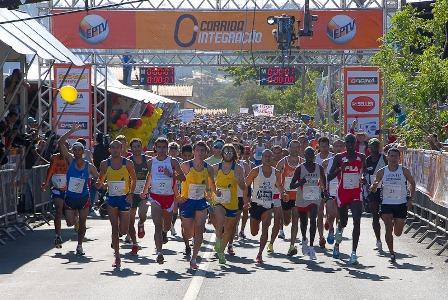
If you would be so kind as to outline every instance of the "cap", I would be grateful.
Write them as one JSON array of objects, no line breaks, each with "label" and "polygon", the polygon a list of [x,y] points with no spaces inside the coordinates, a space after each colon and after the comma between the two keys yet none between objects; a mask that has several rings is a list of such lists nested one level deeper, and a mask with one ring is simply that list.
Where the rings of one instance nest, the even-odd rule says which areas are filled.
[{"label": "cap", "polygon": [[371,138],[368,143],[368,145],[378,144],[379,146],[380,142],[377,138]]},{"label": "cap", "polygon": [[213,147],[213,148],[220,149],[222,149],[224,145],[224,141],[220,140],[216,140],[215,142],[214,140]]},{"label": "cap", "polygon": [[72,149],[76,147],[79,147],[83,149],[84,151],[84,145],[83,144],[79,142],[75,142],[74,144],[73,142]]}]

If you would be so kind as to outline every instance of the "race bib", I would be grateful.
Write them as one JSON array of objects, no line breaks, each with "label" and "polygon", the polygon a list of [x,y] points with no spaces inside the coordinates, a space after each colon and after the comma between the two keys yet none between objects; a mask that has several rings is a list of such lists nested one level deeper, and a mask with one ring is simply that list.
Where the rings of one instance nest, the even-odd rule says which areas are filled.
[{"label": "race bib", "polygon": [[284,189],[287,191],[293,191],[293,189],[290,189],[290,185],[292,180],[292,177],[285,177],[284,182]]},{"label": "race bib", "polygon": [[108,192],[109,196],[124,196],[125,194],[125,181],[108,181]]},{"label": "race bib", "polygon": [[146,180],[137,180],[136,182],[135,191],[134,189],[134,194],[138,194],[142,193],[146,182]]},{"label": "race bib", "polygon": [[171,195],[173,194],[172,183],[173,185],[173,180],[170,178],[164,178],[160,179],[154,179],[152,183],[151,192],[155,194],[164,195]]},{"label": "race bib", "polygon": [[69,178],[68,191],[75,193],[81,194],[83,192],[85,181],[85,179],[73,177],[71,177]]},{"label": "race bib", "polygon": [[331,180],[329,184],[329,192],[330,196],[336,196],[338,183],[337,180]]},{"label": "race bib", "polygon": [[204,184],[190,184],[189,187],[188,194],[188,198],[194,200],[200,200],[205,198],[206,185]]},{"label": "race bib", "polygon": [[306,201],[315,201],[320,199],[320,188],[317,186],[309,186],[305,185],[304,187],[303,185],[303,199]]},{"label": "race bib", "polygon": [[65,189],[67,185],[67,181],[66,176],[65,174],[54,174],[52,177],[52,183],[54,187],[61,190]]},{"label": "race bib", "polygon": [[383,197],[387,199],[400,199],[402,196],[402,186],[398,185],[383,185],[382,188]]},{"label": "race bib", "polygon": [[355,189],[359,188],[360,184],[360,175],[357,173],[344,173],[343,176],[343,189]]},{"label": "race bib", "polygon": [[227,188],[228,189],[218,188],[221,192],[221,196],[216,196],[216,200],[217,202],[222,204],[226,204],[230,203],[231,197],[231,190]]}]

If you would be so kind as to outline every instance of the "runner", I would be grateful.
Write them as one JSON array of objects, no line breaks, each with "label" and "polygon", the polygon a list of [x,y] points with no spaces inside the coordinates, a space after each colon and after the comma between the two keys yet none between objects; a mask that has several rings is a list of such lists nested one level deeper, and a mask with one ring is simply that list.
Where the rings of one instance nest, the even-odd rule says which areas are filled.
[{"label": "runner", "polygon": [[257,137],[256,144],[255,142],[252,146],[252,152],[254,160],[255,165],[258,166],[261,164],[262,156],[263,151],[266,149],[263,138],[263,133],[259,133]]},{"label": "runner", "polygon": [[[272,210],[274,206],[274,200],[273,198],[276,185],[278,187],[282,195],[284,194],[283,186],[281,184],[281,179],[280,172],[270,165],[272,157],[272,151],[268,149],[263,151],[261,165],[252,169],[246,179],[247,188],[253,184],[252,200],[250,210],[250,221],[251,233],[254,237],[258,234],[260,227],[260,222],[262,229],[259,251],[256,257],[256,262],[260,264],[263,262],[262,257],[262,252],[266,245],[268,238],[268,232],[272,216]],[[278,205],[282,205],[279,202]]]},{"label": "runner", "polygon": [[213,168],[204,162],[208,149],[204,141],[199,141],[193,146],[194,158],[191,160],[183,162],[181,166],[182,170],[186,177],[185,181],[182,182],[181,195],[181,202],[179,206],[181,212],[182,222],[182,234],[186,247],[186,255],[190,252],[188,241],[190,238],[194,238],[193,252],[190,261],[190,266],[193,270],[198,268],[196,259],[203,241],[203,235],[205,228],[205,223],[207,215],[207,209],[209,205],[206,198],[206,193],[216,193]]},{"label": "runner", "polygon": [[[299,215],[302,235],[302,255],[309,255],[310,259],[315,260],[316,258],[315,250],[313,246],[315,235],[316,233],[318,206],[321,202],[321,190],[323,190],[326,196],[326,179],[323,167],[315,162],[315,153],[313,147],[307,147],[305,150],[305,162],[297,167],[290,184],[290,189],[297,189],[297,196],[295,204]],[[308,224],[308,217],[310,220],[310,230],[309,247],[306,233]],[[291,246],[295,247],[294,243],[296,236],[291,235]]]},{"label": "runner", "polygon": [[211,166],[221,162],[222,156],[222,150],[224,145],[224,141],[220,139],[213,141],[213,143],[212,156],[211,156],[205,160],[206,163]]},{"label": "runner", "polygon": [[50,160],[50,165],[48,169],[45,182],[42,183],[41,188],[43,192],[48,188],[50,180],[52,184],[51,193],[51,199],[53,200],[55,207],[55,212],[56,210],[54,221],[55,232],[56,236],[55,237],[54,244],[56,248],[62,248],[61,227],[61,221],[64,209],[64,201],[67,188],[67,173],[69,165],[68,165],[67,161],[62,154],[59,148],[55,154],[53,154]]},{"label": "runner", "polygon": [[[251,160],[251,150],[250,146],[245,146],[244,148],[244,152],[242,158],[242,160],[245,164],[245,176],[246,178],[250,171],[255,165]],[[248,208],[242,210],[241,219],[241,226],[239,232],[239,237],[245,239],[246,237],[245,233],[245,229],[247,222],[249,218],[249,209]],[[252,194],[252,187],[248,187],[247,190],[247,194],[249,199],[251,198]]]},{"label": "runner", "polygon": [[114,252],[115,260],[112,266],[116,268],[121,268],[121,261],[119,251],[119,236],[127,234],[129,230],[130,210],[136,185],[136,175],[134,165],[132,161],[122,156],[121,155],[123,147],[122,142],[115,140],[110,143],[110,157],[100,163],[100,177],[98,180],[98,185],[104,185],[107,181],[107,188],[106,199],[108,206],[108,213],[112,231],[112,245]]},{"label": "runner", "polygon": [[[369,140],[369,149],[371,154],[366,159],[366,165],[364,177],[366,178],[366,190],[368,191],[370,186],[373,184],[375,177],[376,172],[380,169],[387,165],[387,160],[385,156],[380,151],[380,141],[375,138]],[[381,188],[378,188],[375,193],[372,192],[368,193],[367,199],[368,201],[370,212],[372,215],[372,226],[376,239],[376,247],[378,251],[382,252],[381,231],[381,226],[379,221],[380,215],[379,213],[381,201]]]},{"label": "runner", "polygon": [[[224,251],[227,245],[234,237],[236,229],[237,215],[239,208],[238,187],[245,192],[244,172],[243,168],[238,163],[238,157],[235,147],[231,144],[226,144],[222,149],[222,161],[212,167],[216,175],[216,185],[217,193],[215,199],[217,203],[214,208],[216,235],[215,250],[217,253],[220,265],[226,263]],[[246,193],[243,193],[243,207],[248,207],[248,201]],[[232,247],[230,247],[229,255],[234,255]]]},{"label": "runner", "polygon": [[140,248],[137,243],[135,227],[135,217],[138,208],[139,221],[137,225],[138,231],[138,238],[143,239],[145,235],[144,224],[147,218],[148,205],[145,200],[143,202],[140,195],[143,190],[147,175],[150,169],[150,158],[143,154],[142,140],[135,138],[130,141],[130,144],[132,155],[130,159],[134,164],[136,176],[136,186],[133,195],[133,199],[130,211],[129,231],[129,235],[132,241],[132,249],[130,253],[133,255],[137,255]]},{"label": "runner", "polygon": [[[389,165],[382,168],[376,172],[375,180],[372,184],[370,189],[374,193],[376,193],[380,184],[382,185],[382,201],[380,213],[385,226],[385,239],[389,249],[391,262],[395,262],[396,258],[393,245],[393,232],[397,237],[401,235],[405,224],[407,213],[412,207],[412,203],[415,193],[415,181],[408,169],[399,164],[400,158],[400,151],[396,148],[391,148],[388,152],[387,160]],[[410,196],[408,196],[407,187],[408,182],[410,185]]]},{"label": "runner", "polygon": [[[179,145],[175,142],[171,142],[169,145],[168,155],[178,160],[179,164],[183,162],[182,158],[179,157],[180,153]],[[178,202],[176,201],[174,202],[173,213],[171,231],[171,235],[173,236],[177,236],[177,233],[175,229],[175,224],[177,220],[178,216]],[[177,187],[178,193],[180,193],[181,187],[181,182],[177,180]]]},{"label": "runner", "polygon": [[[320,137],[318,140],[318,149],[319,151],[316,156],[315,162],[322,166],[324,160],[333,157],[333,153],[330,152],[330,140],[326,137]],[[322,196],[322,200],[320,204],[318,209],[317,226],[319,234],[319,245],[321,249],[325,248],[326,241],[323,234],[324,225],[323,224],[324,213],[326,198]]]},{"label": "runner", "polygon": [[94,178],[98,178],[99,175],[94,165],[83,159],[84,151],[84,146],[80,143],[77,142],[72,145],[73,154],[69,153],[67,146],[67,138],[82,127],[78,124],[74,124],[59,140],[58,145],[60,149],[60,152],[69,165],[66,176],[67,188],[65,195],[65,215],[68,227],[74,225],[76,221],[76,212],[78,215],[78,244],[76,250],[76,255],[85,255],[82,245],[86,231],[86,221],[89,211],[90,204],[89,197],[88,181],[90,175]]},{"label": "runner", "polygon": [[151,216],[155,227],[154,238],[156,249],[157,262],[161,265],[164,261],[164,257],[162,251],[162,245],[168,243],[167,232],[171,229],[174,203],[175,198],[178,194],[176,183],[176,179],[182,181],[186,180],[184,174],[180,167],[179,161],[167,155],[169,142],[166,138],[158,137],[154,144],[156,155],[148,164],[149,171],[141,196],[144,200],[147,196],[150,189],[149,200],[151,204]]},{"label": "runner", "polygon": [[348,209],[350,208],[353,220],[352,251],[349,263],[354,264],[358,263],[356,252],[359,240],[360,232],[360,226],[362,211],[361,186],[361,175],[365,166],[365,156],[355,151],[356,137],[352,134],[347,134],[345,137],[346,152],[341,153],[336,155],[327,179],[329,182],[337,176],[338,179],[337,197],[336,198],[338,207],[339,221],[335,236],[336,241],[333,252],[333,257],[338,259],[340,255],[339,246],[342,240],[343,229],[346,227],[348,220]]}]

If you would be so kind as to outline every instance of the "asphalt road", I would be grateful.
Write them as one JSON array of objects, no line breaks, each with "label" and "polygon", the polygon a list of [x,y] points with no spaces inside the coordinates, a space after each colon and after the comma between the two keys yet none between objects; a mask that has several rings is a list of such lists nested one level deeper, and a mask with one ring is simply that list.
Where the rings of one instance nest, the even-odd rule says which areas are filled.
[{"label": "asphalt road", "polygon": [[[142,249],[137,257],[125,254],[121,270],[115,270],[111,267],[113,256],[110,246],[110,228],[108,220],[92,217],[88,219],[87,241],[84,245],[85,257],[77,257],[74,253],[76,245],[76,233],[70,228],[63,227],[63,249],[53,249],[54,232],[51,226],[44,225],[13,242],[8,242],[6,246],[0,246],[0,299],[194,299],[343,299],[447,299],[448,267],[448,253],[435,257],[437,246],[429,250],[424,249],[429,239],[420,244],[408,234],[396,240],[397,263],[393,265],[388,261],[388,256],[375,250],[375,241],[369,218],[363,218],[360,243],[358,251],[360,265],[356,266],[347,265],[351,248],[351,227],[347,228],[344,233],[346,239],[341,245],[341,260],[331,258],[331,248],[325,251],[317,250],[317,261],[310,261],[308,257],[303,257],[299,247],[299,254],[292,258],[285,256],[289,243],[277,239],[274,255],[264,255],[265,263],[257,266],[254,261],[257,251],[259,237],[251,237],[247,229],[248,239],[236,242],[236,256],[228,259],[226,266],[219,265],[212,252],[214,236],[210,229],[205,238],[200,270],[194,272],[188,269],[189,265],[183,254],[183,244],[179,238],[171,237],[164,252],[166,261],[162,266],[155,262],[152,220],[146,222],[146,236],[141,243]],[[130,245],[121,244],[122,255],[130,251]],[[180,232],[179,221],[176,230]]]}]

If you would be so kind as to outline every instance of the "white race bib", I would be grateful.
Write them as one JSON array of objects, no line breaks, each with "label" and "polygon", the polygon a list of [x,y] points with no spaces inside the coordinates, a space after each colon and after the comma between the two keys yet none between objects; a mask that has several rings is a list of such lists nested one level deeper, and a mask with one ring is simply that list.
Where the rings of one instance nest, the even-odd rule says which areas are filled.
[{"label": "white race bib", "polygon": [[303,188],[303,199],[306,201],[315,201],[320,199],[320,190],[319,186],[312,186],[304,185]]},{"label": "white race bib", "polygon": [[205,198],[206,185],[204,184],[189,184],[188,197],[189,199],[196,200],[200,200]]},{"label": "white race bib", "polygon": [[343,176],[343,189],[354,189],[359,188],[360,182],[360,175],[357,173],[344,173]]},{"label": "white race bib", "polygon": [[292,180],[292,177],[285,177],[284,182],[284,189],[287,191],[294,191],[294,189],[290,189],[290,185]]},{"label": "white race bib", "polygon": [[401,199],[402,195],[402,186],[400,185],[383,185],[382,188],[383,197],[386,199]]},{"label": "white race bib", "polygon": [[73,177],[71,177],[69,178],[68,191],[75,193],[81,194],[83,192],[85,181],[85,179]]},{"label": "white race bib", "polygon": [[329,192],[330,196],[336,196],[337,192],[338,183],[337,180],[331,180],[329,184]]},{"label": "white race bib", "polygon": [[136,182],[135,191],[134,189],[134,194],[139,194],[143,192],[143,189],[145,185],[146,181],[147,180],[137,180]]},{"label": "white race bib", "polygon": [[52,183],[55,188],[62,190],[66,188],[67,186],[67,182],[66,175],[64,174],[54,174],[52,177]]},{"label": "white race bib", "polygon": [[108,181],[108,192],[109,196],[124,196],[125,194],[125,181]]},{"label": "white race bib", "polygon": [[173,181],[171,178],[162,178],[160,179],[155,179],[152,181],[151,192],[155,194],[162,195],[172,195],[173,191],[172,187]]},{"label": "white race bib", "polygon": [[218,188],[221,192],[221,196],[216,196],[216,200],[217,202],[222,204],[226,204],[230,203],[231,197],[231,190],[227,188]]}]

